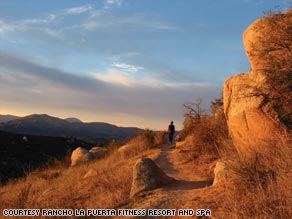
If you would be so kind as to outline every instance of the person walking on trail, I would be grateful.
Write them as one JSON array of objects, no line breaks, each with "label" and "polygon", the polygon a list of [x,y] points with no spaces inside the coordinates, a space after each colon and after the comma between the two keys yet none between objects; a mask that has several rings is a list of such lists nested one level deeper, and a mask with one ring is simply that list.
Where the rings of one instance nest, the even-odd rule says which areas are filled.
[{"label": "person walking on trail", "polygon": [[175,122],[171,121],[170,125],[168,127],[169,141],[171,145],[173,143],[173,139],[175,131],[175,126],[172,124]]}]

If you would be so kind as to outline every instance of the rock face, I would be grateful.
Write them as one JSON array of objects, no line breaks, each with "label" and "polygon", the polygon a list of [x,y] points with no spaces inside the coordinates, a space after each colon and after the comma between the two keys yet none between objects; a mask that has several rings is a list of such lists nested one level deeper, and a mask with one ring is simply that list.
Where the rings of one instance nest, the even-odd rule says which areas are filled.
[{"label": "rock face", "polygon": [[[261,152],[268,142],[270,144],[275,140],[275,136],[285,131],[285,127],[277,118],[279,117],[273,108],[271,104],[264,94],[271,91],[267,89],[267,84],[266,77],[263,73],[264,70],[270,68],[268,60],[263,59],[254,49],[256,44],[258,49],[262,50],[267,49],[265,43],[260,42],[262,36],[267,35],[272,37],[274,33],[271,36],[271,29],[266,18],[257,21],[246,29],[243,35],[246,52],[251,64],[252,70],[247,74],[239,74],[230,78],[225,82],[223,94],[224,104],[224,112],[227,122],[228,128],[234,144],[240,155],[247,157],[254,156],[255,152]],[[276,56],[283,53],[283,51],[278,51],[277,53],[271,54]]]},{"label": "rock face", "polygon": [[215,175],[213,183],[213,186],[217,185],[219,183],[228,179],[228,175],[225,163],[221,161],[218,161],[215,166],[214,171],[214,175]]},{"label": "rock face", "polygon": [[284,128],[282,124],[279,121],[275,120],[273,115],[276,113],[265,101],[264,97],[255,95],[257,88],[265,83],[265,77],[259,73],[252,72],[248,74],[240,74],[230,78],[225,82],[223,95],[224,101],[224,111],[227,122],[229,133],[231,135],[234,144],[238,151],[245,156],[249,156],[250,153],[260,150],[259,146],[263,146],[268,142],[273,141],[275,136]]},{"label": "rock face", "polygon": [[87,150],[83,148],[79,147],[77,148],[72,152],[71,159],[71,166],[75,166],[81,164],[81,163],[85,163],[91,161],[93,158],[92,154]]},{"label": "rock face", "polygon": [[131,191],[130,195],[132,197],[143,191],[146,191],[155,189],[162,185],[165,185],[175,181],[176,180],[168,176],[149,158],[143,157],[138,160],[134,166],[133,171],[133,179]]}]

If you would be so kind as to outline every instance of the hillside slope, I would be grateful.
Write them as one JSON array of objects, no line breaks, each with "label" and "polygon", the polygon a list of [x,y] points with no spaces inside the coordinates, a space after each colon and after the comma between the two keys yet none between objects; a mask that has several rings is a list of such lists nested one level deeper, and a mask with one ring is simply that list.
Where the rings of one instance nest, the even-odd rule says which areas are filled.
[{"label": "hillside slope", "polygon": [[[203,158],[206,162],[199,161],[194,163],[191,150],[186,144],[182,144],[175,149],[170,149],[168,145],[148,150],[144,150],[134,156],[130,156],[122,151],[117,151],[108,157],[91,163],[72,168],[62,167],[53,168],[32,172],[24,179],[22,179],[15,183],[0,188],[0,201],[2,204],[1,208],[19,208],[24,205],[28,208],[66,208],[77,209],[131,208],[173,208],[177,209],[184,208],[190,208],[195,210],[201,208],[216,210],[216,205],[214,193],[219,188],[212,188],[214,159]],[[177,182],[161,188],[146,192],[137,198],[133,199],[130,198],[130,192],[132,180],[132,172],[133,166],[137,159],[142,156],[146,156],[152,159],[169,175],[177,179]],[[29,195],[19,202],[21,194],[13,191],[28,191]],[[94,217],[84,217],[87,218],[96,218]]]}]

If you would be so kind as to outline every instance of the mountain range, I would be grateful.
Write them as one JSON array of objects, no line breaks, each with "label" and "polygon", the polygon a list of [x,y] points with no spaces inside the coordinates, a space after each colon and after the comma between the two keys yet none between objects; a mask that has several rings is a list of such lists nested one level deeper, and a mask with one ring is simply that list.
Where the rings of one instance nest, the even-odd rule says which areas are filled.
[{"label": "mountain range", "polygon": [[27,116],[23,117],[19,117],[11,115],[0,115],[0,130],[3,131],[17,133],[22,134],[26,134],[48,136],[61,136],[65,137],[72,136],[82,139],[122,139],[131,137],[142,130],[142,129],[131,127],[119,127],[111,124],[100,122],[96,122],[86,123],[76,118],[72,118],[62,119],[48,115],[44,114],[34,114]]}]

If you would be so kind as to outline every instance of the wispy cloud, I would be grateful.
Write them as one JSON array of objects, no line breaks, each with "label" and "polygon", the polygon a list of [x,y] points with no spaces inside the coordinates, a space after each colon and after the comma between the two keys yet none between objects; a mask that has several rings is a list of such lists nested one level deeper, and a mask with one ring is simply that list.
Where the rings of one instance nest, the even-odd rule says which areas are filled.
[{"label": "wispy cloud", "polygon": [[122,5],[123,1],[124,0],[106,0],[104,5],[104,9],[107,9],[115,7],[120,7]]},{"label": "wispy cloud", "polygon": [[34,33],[41,33],[48,36],[54,38],[61,39],[63,38],[63,34],[60,32],[51,28],[47,27],[37,26],[33,25],[33,26],[28,24],[28,23],[33,24],[31,23],[35,24],[41,22],[41,21],[34,20],[36,21],[30,21],[26,20],[24,21],[8,22],[1,20],[0,21],[0,34],[5,34],[11,32],[15,32]]},{"label": "wispy cloud", "polygon": [[163,90],[164,89],[191,89],[194,87],[205,89],[212,87],[209,83],[197,83],[191,82],[169,81],[165,81],[155,77],[154,74],[137,74],[138,71],[128,71],[133,67],[125,64],[118,64],[118,69],[114,68],[110,68],[104,72],[96,72],[92,74],[95,78],[108,84],[112,84],[117,85],[123,87],[139,88],[140,87]]},{"label": "wispy cloud", "polygon": [[133,73],[137,73],[139,71],[144,69],[143,67],[132,65],[127,64],[123,63],[113,63],[112,66],[116,68],[121,69],[125,71]]},{"label": "wispy cloud", "polygon": [[0,20],[0,33],[4,33],[13,31],[19,28],[17,27],[19,26],[12,24],[10,24],[2,20]]},{"label": "wispy cloud", "polygon": [[132,87],[137,85],[137,82],[132,75],[131,75],[127,72],[122,71],[115,69],[109,69],[104,73],[94,73],[94,75],[97,79],[102,81],[108,84],[114,84],[123,86]]},{"label": "wispy cloud", "polygon": [[63,39],[64,37],[62,33],[53,29],[47,28],[42,28],[41,31],[47,35],[52,37],[55,38],[59,39]]},{"label": "wispy cloud", "polygon": [[83,23],[82,27],[86,30],[91,31],[100,29],[113,28],[119,28],[117,27],[124,28],[126,27],[130,29],[128,30],[135,29],[139,29],[142,31],[154,30],[167,31],[178,31],[182,30],[182,28],[174,24],[167,22],[159,20],[159,18],[153,18],[149,19],[146,15],[133,15],[124,17],[120,16],[119,17],[113,16],[107,16],[107,14],[99,14],[99,16],[97,17],[93,17],[91,16],[87,21]]},{"label": "wispy cloud", "polygon": [[18,21],[18,23],[30,25],[28,24],[42,24],[51,22],[55,20],[55,19],[59,16],[55,14],[51,14],[49,15],[44,18],[40,18],[26,19]]},{"label": "wispy cloud", "polygon": [[[58,40],[65,39],[68,31],[76,31],[80,29],[90,31],[110,29],[116,31],[126,28],[130,31],[132,30],[149,31],[176,31],[181,30],[181,28],[171,23],[160,20],[159,16],[151,16],[151,20],[147,14],[135,14],[124,16],[118,14],[112,13],[105,8],[115,7],[119,7],[123,4],[123,0],[107,0],[103,2],[105,7],[98,10],[93,7],[94,6],[88,4],[64,9],[58,12],[52,12],[49,14],[42,17],[29,18],[18,20],[14,20],[12,21],[0,19],[0,34],[3,34],[15,32],[33,34],[33,36],[39,36],[39,33]],[[78,16],[82,14],[86,14],[86,16],[82,16],[78,22],[70,25],[66,24],[66,16]]]},{"label": "wispy cloud", "polygon": [[93,7],[90,5],[82,5],[84,6],[70,8],[66,9],[63,14],[79,14],[91,11],[92,9],[93,11]]},{"label": "wispy cloud", "polygon": [[55,22],[62,19],[66,16],[73,15],[78,15],[84,13],[88,13],[92,11],[93,7],[90,5],[81,5],[83,6],[69,8],[65,9],[64,10],[60,12],[52,13],[46,16],[38,18],[32,18],[19,20],[11,21],[0,20],[0,33],[4,34],[10,32],[40,32],[47,35],[48,36],[59,39],[63,38],[63,36],[59,30],[54,26],[54,22]]}]

